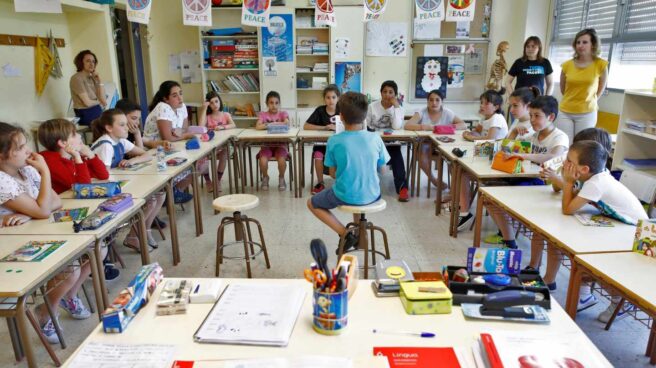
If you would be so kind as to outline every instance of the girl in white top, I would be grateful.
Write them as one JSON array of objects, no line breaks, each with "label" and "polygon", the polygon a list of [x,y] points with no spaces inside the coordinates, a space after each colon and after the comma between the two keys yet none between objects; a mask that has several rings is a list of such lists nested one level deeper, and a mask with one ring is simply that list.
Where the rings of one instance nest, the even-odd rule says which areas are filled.
[{"label": "girl in white top", "polygon": [[[30,149],[24,132],[21,128],[0,122],[0,216],[2,220],[2,226],[18,226],[32,219],[47,219],[53,211],[61,208],[61,200],[52,188],[50,172],[44,158]],[[67,277],[54,276],[57,282],[49,283],[46,297],[57,313],[57,306],[61,306],[65,309],[76,319],[84,319],[90,317],[90,312],[76,296],[81,284],[90,276],[90,269],[88,263],[81,267],[72,267],[67,271]],[[54,325],[44,304],[40,304],[35,307],[35,312],[39,325],[47,340],[52,344],[59,342]]]},{"label": "girl in white top", "polygon": [[511,126],[507,138],[514,140],[529,141],[535,132],[532,127],[529,112],[529,105],[534,99],[540,95],[538,87],[531,86],[533,87],[522,87],[513,91],[509,98],[510,109],[510,113],[515,120]]},{"label": "girl in white top", "polygon": [[[459,130],[464,130],[466,127],[465,123],[452,111],[444,106],[443,103],[445,97],[441,91],[437,90],[431,90],[427,96],[427,107],[415,113],[411,119],[405,124],[405,129],[410,130],[415,130],[432,131],[434,126],[453,126]],[[438,182],[437,177],[433,175],[431,168],[431,156],[432,154],[430,142],[422,144],[420,155],[420,166],[433,185],[438,186]],[[447,195],[442,195],[443,201],[449,200]],[[448,187],[444,183],[443,188]]]},{"label": "girl in white top", "polygon": [[154,140],[160,139],[171,142],[189,139],[195,135],[187,132],[188,118],[186,106],[183,102],[182,91],[180,85],[174,81],[165,81],[160,85],[159,89],[149,107],[150,113],[146,119],[144,130],[144,136],[149,139]]},{"label": "girl in white top", "polygon": [[480,96],[480,103],[479,112],[484,118],[483,122],[476,125],[472,131],[465,131],[462,137],[469,141],[482,140],[493,140],[505,138],[508,133],[508,126],[502,112],[504,88],[500,91],[488,90]]}]

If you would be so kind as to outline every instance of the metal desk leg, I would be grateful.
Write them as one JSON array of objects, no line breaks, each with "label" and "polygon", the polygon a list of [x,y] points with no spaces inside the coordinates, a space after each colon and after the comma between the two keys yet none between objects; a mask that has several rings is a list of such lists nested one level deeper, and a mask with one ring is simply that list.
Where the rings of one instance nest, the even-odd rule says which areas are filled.
[{"label": "metal desk leg", "polygon": [[[226,165],[228,172],[228,174],[229,194],[233,194],[233,184],[232,179],[233,175],[232,170],[231,156],[231,148],[232,144],[230,142],[225,145],[225,149],[227,150],[227,160]],[[217,213],[215,210],[215,214]]]},{"label": "metal desk leg", "polygon": [[99,284],[102,301],[102,304],[98,306],[98,310],[104,310],[109,306],[108,293],[106,286],[106,282],[104,274],[104,269],[103,259],[101,253],[102,239],[95,239],[94,251],[96,259],[96,266],[98,270],[103,270],[103,271],[98,273],[99,279]]},{"label": "metal desk leg", "polygon": [[192,179],[193,201],[196,232],[197,237],[203,234],[203,229],[202,212],[200,197],[201,194],[199,188],[198,181],[199,173],[197,170],[196,162],[192,166]]},{"label": "metal desk leg", "polygon": [[140,240],[140,251],[141,255],[142,265],[146,265],[150,263],[149,252],[149,247],[147,237],[147,230],[145,224],[145,217],[142,208],[137,213],[136,218],[137,216],[137,223],[136,225],[137,229],[137,233]]},{"label": "metal desk leg", "polygon": [[15,317],[7,317],[5,318],[10,336],[10,338],[15,357],[16,362],[20,362],[24,358],[24,354],[19,334],[17,329]]},{"label": "metal desk leg", "polygon": [[299,182],[297,168],[297,161],[294,153],[297,149],[297,145],[295,140],[294,139],[291,143],[292,147],[292,173],[293,183],[291,183],[293,186],[294,197],[297,198],[301,197],[300,196],[299,191]]},{"label": "metal desk leg", "polygon": [[457,237],[457,225],[459,213],[459,199],[461,182],[461,172],[462,170],[456,160],[452,163],[453,176],[452,174],[453,180],[451,192],[452,194],[452,203],[450,221],[450,235],[453,237]]},{"label": "metal desk leg", "polygon": [[575,320],[577,312],[580,288],[582,281],[583,273],[580,267],[576,263],[573,256],[571,259],[571,267],[570,276],[565,306],[566,306],[566,311],[571,318]]},{"label": "metal desk leg", "polygon": [[479,192],[478,195],[475,223],[474,232],[474,236],[473,247],[480,247],[481,239],[482,218],[484,203],[483,194]]},{"label": "metal desk leg", "polygon": [[[102,306],[103,302],[102,297],[102,290],[100,286],[100,272],[97,267],[97,262],[94,250],[88,249],[86,254],[88,255],[89,259],[89,263],[91,271],[92,281],[96,303],[96,308],[99,320],[100,321],[102,320],[101,316],[103,311]],[[103,273],[104,275],[104,268]]]},{"label": "metal desk leg", "polygon": [[27,319],[25,305],[25,300],[26,296],[25,295],[18,298],[16,305],[16,322],[22,345],[24,354],[26,358],[29,368],[34,368],[38,367],[33,351],[27,326]]},{"label": "metal desk leg", "polygon": [[436,202],[435,215],[437,216],[441,214],[442,201],[443,181],[443,167],[444,165],[442,153],[438,150],[437,160],[438,168],[438,184],[436,190],[437,194],[436,195]]},{"label": "metal desk leg", "polygon": [[174,266],[180,262],[179,255],[179,246],[177,228],[175,208],[174,201],[172,180],[169,180],[166,185],[167,203],[167,211],[169,218],[169,224],[171,236],[173,263]]},{"label": "metal desk leg", "polygon": [[217,153],[218,151],[216,147],[211,150],[210,155],[210,168],[211,176],[213,179],[212,196],[213,200],[219,196],[218,192],[219,184],[218,172],[217,161]]}]

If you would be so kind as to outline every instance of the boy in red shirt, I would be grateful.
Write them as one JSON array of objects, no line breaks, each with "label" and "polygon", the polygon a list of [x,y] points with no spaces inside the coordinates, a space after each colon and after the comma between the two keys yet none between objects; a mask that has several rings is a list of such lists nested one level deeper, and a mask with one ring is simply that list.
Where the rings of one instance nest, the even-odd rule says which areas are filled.
[{"label": "boy in red shirt", "polygon": [[52,186],[57,194],[70,190],[74,183],[80,183],[84,184],[91,183],[92,177],[103,181],[110,177],[105,165],[90,148],[82,143],[81,137],[74,124],[64,119],[51,119],[41,124],[38,129],[39,142],[45,147],[46,151],[41,152],[50,170],[52,179]]}]

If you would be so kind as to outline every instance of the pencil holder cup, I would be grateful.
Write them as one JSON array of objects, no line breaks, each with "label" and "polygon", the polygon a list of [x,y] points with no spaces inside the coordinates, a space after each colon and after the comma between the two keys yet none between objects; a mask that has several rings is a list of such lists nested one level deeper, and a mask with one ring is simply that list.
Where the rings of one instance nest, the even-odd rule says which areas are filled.
[{"label": "pencil holder cup", "polygon": [[324,292],[315,289],[313,293],[313,326],[314,330],[321,334],[330,335],[338,335],[347,327],[348,321],[348,289],[336,293]]}]

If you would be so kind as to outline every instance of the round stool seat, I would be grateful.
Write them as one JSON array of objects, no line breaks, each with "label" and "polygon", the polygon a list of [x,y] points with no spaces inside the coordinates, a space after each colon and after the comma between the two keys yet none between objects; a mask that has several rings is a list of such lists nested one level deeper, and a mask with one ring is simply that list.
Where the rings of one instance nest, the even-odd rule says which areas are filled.
[{"label": "round stool seat", "polygon": [[383,198],[377,201],[366,205],[361,206],[357,206],[347,205],[337,206],[340,211],[356,214],[374,213],[382,211],[386,208],[386,202]]},{"label": "round stool seat", "polygon": [[225,212],[233,212],[242,211],[250,209],[257,207],[259,203],[259,199],[257,196],[249,194],[233,194],[231,195],[227,195],[216,198],[212,203],[213,208],[218,211]]}]

